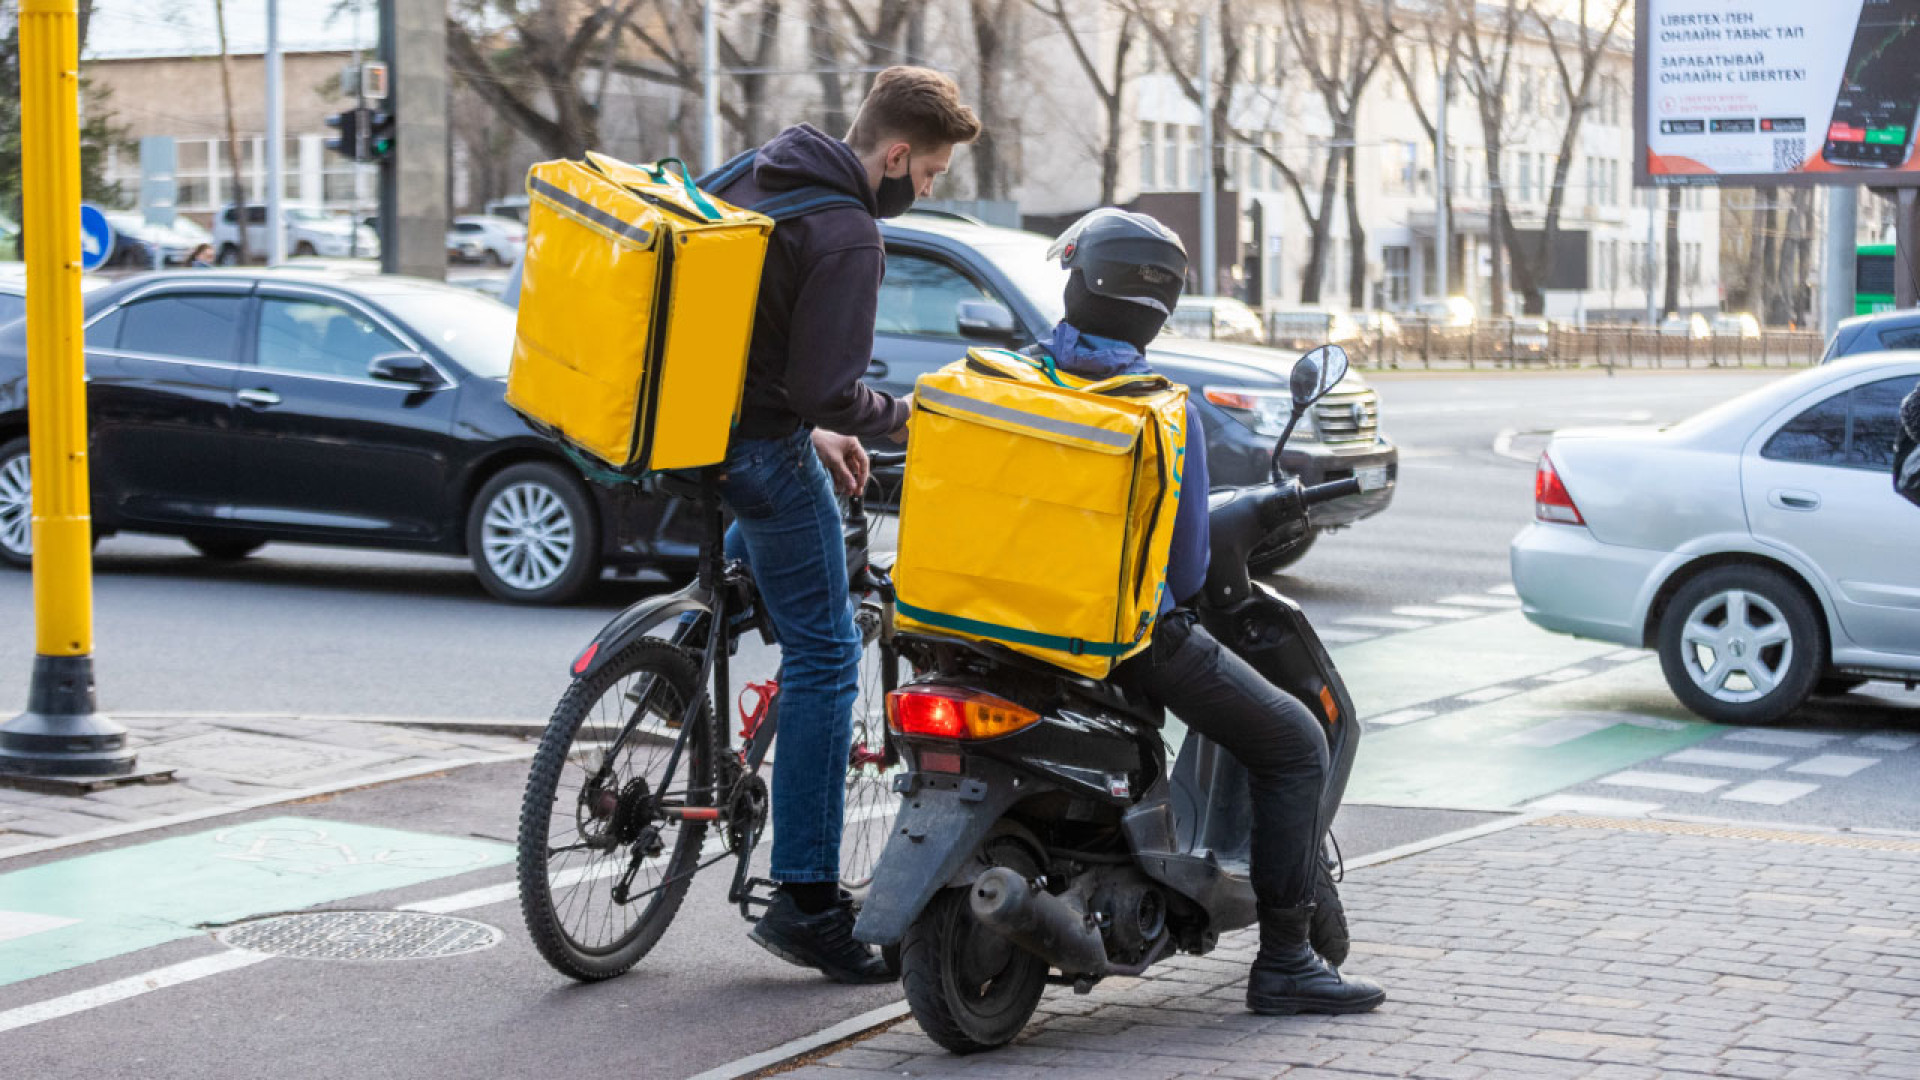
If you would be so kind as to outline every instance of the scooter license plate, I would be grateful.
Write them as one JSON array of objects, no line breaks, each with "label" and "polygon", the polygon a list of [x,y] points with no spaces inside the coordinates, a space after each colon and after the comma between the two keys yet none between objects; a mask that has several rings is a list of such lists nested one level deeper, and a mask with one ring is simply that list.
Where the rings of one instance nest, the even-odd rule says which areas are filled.
[{"label": "scooter license plate", "polygon": [[1380,490],[1388,486],[1388,468],[1384,466],[1375,467],[1356,470],[1355,475],[1360,487],[1363,492]]}]

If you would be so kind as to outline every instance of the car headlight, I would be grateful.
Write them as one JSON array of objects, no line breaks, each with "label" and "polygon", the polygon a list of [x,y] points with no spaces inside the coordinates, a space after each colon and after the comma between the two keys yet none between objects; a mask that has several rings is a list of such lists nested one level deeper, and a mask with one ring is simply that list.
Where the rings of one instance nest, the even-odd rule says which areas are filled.
[{"label": "car headlight", "polygon": [[[1257,434],[1276,438],[1284,433],[1293,409],[1291,395],[1286,392],[1264,389],[1225,387],[1204,389],[1203,395],[1208,402],[1224,411]],[[1293,436],[1295,440],[1308,441],[1315,439],[1311,410],[1303,414]]]}]

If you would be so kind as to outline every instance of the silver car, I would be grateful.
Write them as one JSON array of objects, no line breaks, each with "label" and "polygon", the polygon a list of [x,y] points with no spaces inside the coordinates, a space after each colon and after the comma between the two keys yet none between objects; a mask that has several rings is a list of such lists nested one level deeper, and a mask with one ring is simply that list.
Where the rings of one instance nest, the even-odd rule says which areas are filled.
[{"label": "silver car", "polygon": [[1563,431],[1551,440],[1536,471],[1536,519],[1511,542],[1512,577],[1528,618],[1549,630],[1658,651],[1666,681],[1683,704],[1706,718],[1724,723],[1765,724],[1787,717],[1814,692],[1843,692],[1869,680],[1920,681],[1920,510],[1894,493],[1891,472],[1899,403],[1920,381],[1920,351],[1867,355],[1785,377],[1666,429]]}]

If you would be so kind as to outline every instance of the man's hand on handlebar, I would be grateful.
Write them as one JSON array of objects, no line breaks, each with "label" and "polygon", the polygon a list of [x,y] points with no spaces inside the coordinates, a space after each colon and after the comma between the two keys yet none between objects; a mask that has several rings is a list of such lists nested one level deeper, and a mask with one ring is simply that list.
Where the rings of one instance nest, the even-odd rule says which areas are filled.
[{"label": "man's hand on handlebar", "polygon": [[864,490],[870,474],[870,465],[867,453],[858,438],[815,429],[810,436],[816,452],[831,476],[837,493],[843,496],[856,496]]}]

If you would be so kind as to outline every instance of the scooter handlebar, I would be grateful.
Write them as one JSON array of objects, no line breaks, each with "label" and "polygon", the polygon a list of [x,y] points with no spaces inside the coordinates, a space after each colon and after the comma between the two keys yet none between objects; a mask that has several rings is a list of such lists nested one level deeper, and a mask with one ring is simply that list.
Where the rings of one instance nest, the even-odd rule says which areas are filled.
[{"label": "scooter handlebar", "polygon": [[1361,493],[1364,489],[1356,476],[1345,479],[1306,487],[1301,495],[1304,503],[1310,506]]}]

